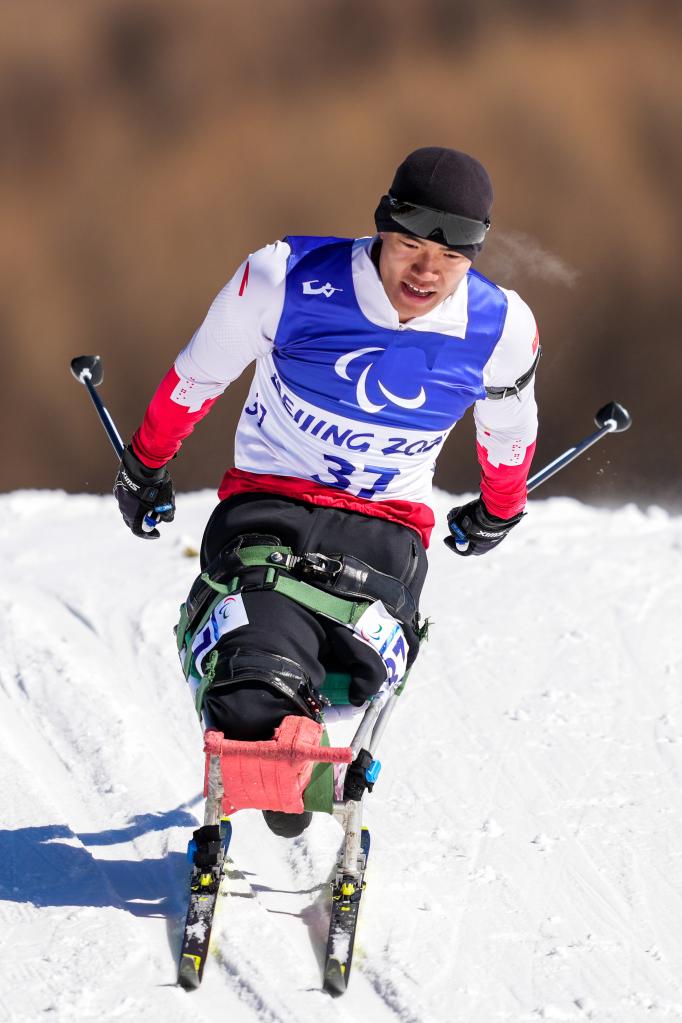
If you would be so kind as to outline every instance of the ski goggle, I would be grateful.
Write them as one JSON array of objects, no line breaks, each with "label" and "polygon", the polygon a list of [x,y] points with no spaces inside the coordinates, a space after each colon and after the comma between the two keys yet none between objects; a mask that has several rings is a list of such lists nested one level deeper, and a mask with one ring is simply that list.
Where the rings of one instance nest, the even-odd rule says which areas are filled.
[{"label": "ski goggle", "polygon": [[401,227],[420,238],[435,241],[448,246],[470,246],[482,244],[490,227],[490,221],[488,217],[481,221],[401,201],[388,194],[382,198],[380,205],[392,220]]}]

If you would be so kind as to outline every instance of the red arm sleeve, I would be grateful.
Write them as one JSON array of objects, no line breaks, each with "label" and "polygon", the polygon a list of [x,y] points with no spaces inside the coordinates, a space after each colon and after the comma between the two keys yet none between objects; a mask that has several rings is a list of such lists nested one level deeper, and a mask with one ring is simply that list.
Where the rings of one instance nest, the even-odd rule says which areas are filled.
[{"label": "red arm sleeve", "polygon": [[481,470],[481,495],[486,508],[491,514],[504,519],[510,518],[522,511],[526,502],[526,482],[536,445],[534,440],[526,449],[523,459],[514,465],[501,464],[496,467],[490,463],[486,449],[477,442],[477,452]]},{"label": "red arm sleeve", "polygon": [[195,425],[210,411],[218,396],[205,400],[198,410],[191,411],[186,403],[188,382],[180,389],[181,379],[173,366],[160,383],[147,409],[142,424],[132,437],[132,446],[135,453],[145,465],[154,468],[165,465],[178,451],[182,442],[192,431]]}]

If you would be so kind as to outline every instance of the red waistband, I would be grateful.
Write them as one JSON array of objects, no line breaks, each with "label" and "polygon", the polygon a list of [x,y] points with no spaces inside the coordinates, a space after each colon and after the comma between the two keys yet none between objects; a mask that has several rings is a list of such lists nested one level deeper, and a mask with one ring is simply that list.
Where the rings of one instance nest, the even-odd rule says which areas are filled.
[{"label": "red waistband", "polygon": [[429,506],[421,503],[398,500],[372,501],[352,496],[342,491],[320,485],[303,479],[262,474],[256,474],[232,467],[225,473],[217,494],[222,499],[243,493],[256,492],[270,493],[303,501],[319,506],[340,508],[369,516],[385,519],[410,528],[419,535],[425,548],[429,547],[430,536],[435,524],[434,514]]}]

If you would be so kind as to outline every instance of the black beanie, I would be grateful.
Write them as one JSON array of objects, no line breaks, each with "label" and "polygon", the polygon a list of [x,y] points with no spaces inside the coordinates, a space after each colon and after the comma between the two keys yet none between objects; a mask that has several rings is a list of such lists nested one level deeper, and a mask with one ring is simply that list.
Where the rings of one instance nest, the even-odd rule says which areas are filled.
[{"label": "black beanie", "polygon": [[[480,162],[463,152],[441,147],[423,147],[409,154],[397,169],[390,190],[390,195],[396,199],[448,213],[456,214],[473,220],[484,221],[489,215],[493,198],[492,184],[487,172]],[[377,231],[411,233],[390,218],[390,208],[386,199],[382,199],[375,213]],[[482,247],[482,243],[467,245],[454,245],[450,247],[473,260]]]}]

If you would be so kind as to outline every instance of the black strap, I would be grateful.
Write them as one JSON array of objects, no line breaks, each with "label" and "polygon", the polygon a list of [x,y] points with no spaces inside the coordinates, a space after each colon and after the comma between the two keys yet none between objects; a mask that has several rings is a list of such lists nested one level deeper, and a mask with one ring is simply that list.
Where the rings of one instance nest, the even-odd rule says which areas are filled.
[{"label": "black strap", "polygon": [[538,349],[532,364],[528,371],[516,380],[513,385],[506,387],[485,387],[487,398],[493,400],[500,400],[505,398],[510,395],[519,396],[519,392],[526,387],[533,378],[542,352],[542,347],[538,344]]},{"label": "black strap", "polygon": [[391,614],[400,622],[414,628],[418,627],[418,613],[416,603],[410,591],[399,579],[376,570],[361,560],[350,555],[342,554],[328,556],[315,553],[308,553],[300,557],[291,570],[293,575],[336,595],[355,600],[380,600]]},{"label": "black strap", "polygon": [[248,648],[237,648],[234,652],[220,661],[220,676],[208,688],[213,693],[239,685],[260,683],[267,685],[287,697],[296,707],[299,713],[319,722],[322,709],[329,701],[314,687],[310,678],[296,662],[285,656]]},{"label": "black strap", "polygon": [[[211,602],[216,596],[216,591],[206,581],[206,576],[217,583],[223,583],[236,575],[247,571],[236,554],[242,547],[255,546],[262,544],[276,546],[280,543],[278,538],[270,535],[256,534],[244,534],[231,541],[207,566],[205,570],[195,579],[185,604],[188,621],[187,626],[191,631],[193,625],[199,621]],[[254,586],[248,588],[266,588],[263,586]]]}]

